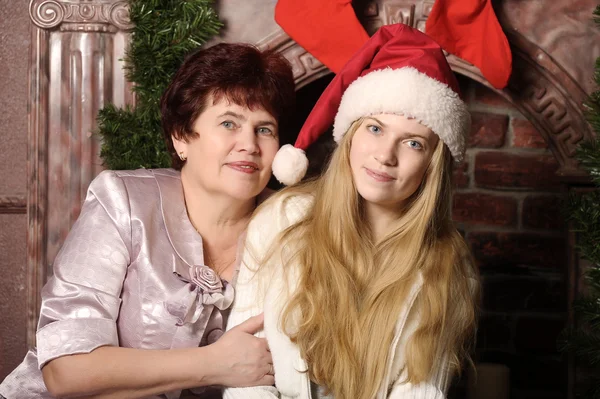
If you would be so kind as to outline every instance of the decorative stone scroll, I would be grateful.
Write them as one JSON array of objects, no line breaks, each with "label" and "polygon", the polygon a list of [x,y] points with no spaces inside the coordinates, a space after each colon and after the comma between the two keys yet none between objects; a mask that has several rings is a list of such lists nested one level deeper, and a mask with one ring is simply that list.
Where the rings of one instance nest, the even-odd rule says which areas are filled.
[{"label": "decorative stone scroll", "polygon": [[116,32],[119,30],[126,30],[132,27],[129,17],[126,1],[122,1],[98,0],[94,1],[64,0],[32,0],[30,4],[30,14],[32,22],[40,28],[45,29],[51,29],[59,27],[61,31],[85,31],[108,32]]},{"label": "decorative stone scroll", "polygon": [[422,31],[425,31],[425,22],[433,6],[434,1],[408,1],[394,0],[380,1],[370,1],[358,11],[359,17],[363,22],[368,33],[371,35],[381,26],[392,24],[401,23],[414,27]]}]

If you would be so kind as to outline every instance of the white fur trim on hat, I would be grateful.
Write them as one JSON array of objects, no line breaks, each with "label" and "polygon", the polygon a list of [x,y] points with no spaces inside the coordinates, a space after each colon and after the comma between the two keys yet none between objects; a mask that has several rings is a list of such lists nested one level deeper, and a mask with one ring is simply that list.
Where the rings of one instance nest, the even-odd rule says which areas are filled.
[{"label": "white fur trim on hat", "polygon": [[286,144],[280,148],[275,157],[272,166],[273,173],[279,182],[288,186],[292,185],[300,181],[305,175],[307,171],[309,163],[304,151],[289,144]]},{"label": "white fur trim on hat", "polygon": [[388,113],[395,114],[400,114],[414,118],[437,134],[448,147],[456,160],[461,161],[464,155],[466,138],[469,133],[471,120],[467,106],[460,98],[458,94],[445,84],[424,74],[411,66],[397,69],[388,68],[371,72],[364,76],[356,79],[344,92],[334,123],[333,136],[338,143],[354,121],[365,116]]}]

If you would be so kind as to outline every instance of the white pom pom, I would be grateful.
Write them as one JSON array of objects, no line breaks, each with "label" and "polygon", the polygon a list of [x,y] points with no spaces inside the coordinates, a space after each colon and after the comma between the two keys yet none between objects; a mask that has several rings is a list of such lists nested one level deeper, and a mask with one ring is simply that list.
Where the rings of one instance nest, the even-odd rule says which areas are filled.
[{"label": "white pom pom", "polygon": [[289,144],[286,144],[280,148],[275,157],[272,166],[273,173],[277,180],[283,184],[289,186],[298,182],[305,176],[308,166],[308,160],[304,152],[304,151]]}]

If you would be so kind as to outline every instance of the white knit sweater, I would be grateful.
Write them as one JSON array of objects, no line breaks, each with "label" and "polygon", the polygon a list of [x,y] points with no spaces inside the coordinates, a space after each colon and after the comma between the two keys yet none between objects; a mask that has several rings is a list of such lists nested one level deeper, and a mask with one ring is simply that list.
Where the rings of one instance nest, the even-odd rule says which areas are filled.
[{"label": "white knit sweater", "polygon": [[[303,217],[313,201],[309,197],[294,196],[280,199],[267,205],[253,219],[248,227],[246,248],[242,261],[236,285],[236,296],[227,325],[229,329],[264,311],[264,331],[256,335],[266,337],[272,353],[276,387],[228,388],[224,391],[223,399],[245,399],[280,398],[311,399],[311,389],[308,374],[300,371],[306,370],[306,364],[300,355],[299,350],[279,328],[280,316],[290,291],[294,289],[295,273],[284,274],[280,265],[265,265],[257,274],[258,266],[255,259],[260,259],[280,232]],[[441,359],[437,362],[430,381],[415,385],[403,382],[404,351],[407,340],[417,327],[418,311],[412,306],[422,286],[422,277],[412,287],[406,303],[400,313],[392,346],[388,372],[375,399],[444,399],[450,381],[446,362]]]}]

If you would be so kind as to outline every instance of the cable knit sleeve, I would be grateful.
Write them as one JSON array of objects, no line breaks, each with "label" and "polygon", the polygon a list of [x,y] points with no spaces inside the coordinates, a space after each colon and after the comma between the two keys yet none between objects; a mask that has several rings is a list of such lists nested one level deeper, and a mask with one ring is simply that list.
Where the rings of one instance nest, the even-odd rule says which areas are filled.
[{"label": "cable knit sleeve", "polygon": [[[256,272],[258,265],[254,255],[263,255],[266,249],[265,245],[268,241],[261,241],[265,235],[274,235],[275,230],[273,225],[261,223],[271,214],[270,210],[262,208],[265,211],[255,217],[249,226],[246,239],[246,245],[235,287],[235,299],[227,323],[227,331],[242,323],[246,320],[263,312],[264,297],[261,293],[261,285],[266,282],[259,280],[259,276]],[[280,398],[277,389],[271,386],[258,386],[260,387],[236,388],[226,388],[223,393],[223,399],[261,399]],[[265,331],[261,331],[254,335],[265,338]],[[248,247],[253,248],[253,253],[249,253]]]},{"label": "cable knit sleeve", "polygon": [[[246,320],[263,312],[264,300],[265,281],[260,281],[261,273],[257,273],[258,267],[258,259],[265,255],[274,238],[279,232],[279,224],[275,205],[272,201],[265,204],[259,213],[253,218],[248,227],[245,248],[235,288],[235,299],[227,323],[227,331],[242,323]],[[259,387],[237,388],[226,388],[223,393],[223,399],[248,399],[279,398],[279,393],[275,387],[261,386]],[[259,331],[256,336],[265,338],[265,331]]]},{"label": "cable knit sleeve", "polygon": [[[273,356],[276,387],[225,388],[223,399],[259,399],[297,397],[299,396],[289,392],[284,387],[291,385],[288,376],[297,372],[290,368],[290,364],[277,359],[293,358],[296,364],[300,361],[299,354],[290,352],[288,346],[282,347],[281,342],[290,340],[278,330],[279,312],[286,299],[278,296],[278,306],[276,310],[271,305],[274,292],[279,293],[283,282],[281,263],[271,262],[267,265],[259,264],[282,231],[305,215],[311,200],[304,197],[283,197],[278,196],[264,204],[262,208],[253,218],[248,228],[245,248],[236,285],[236,295],[227,325],[228,330],[248,319],[248,318],[265,312],[265,330],[255,335],[267,338]],[[292,385],[292,391],[298,390],[295,381]],[[282,382],[284,389],[280,392]]]}]

